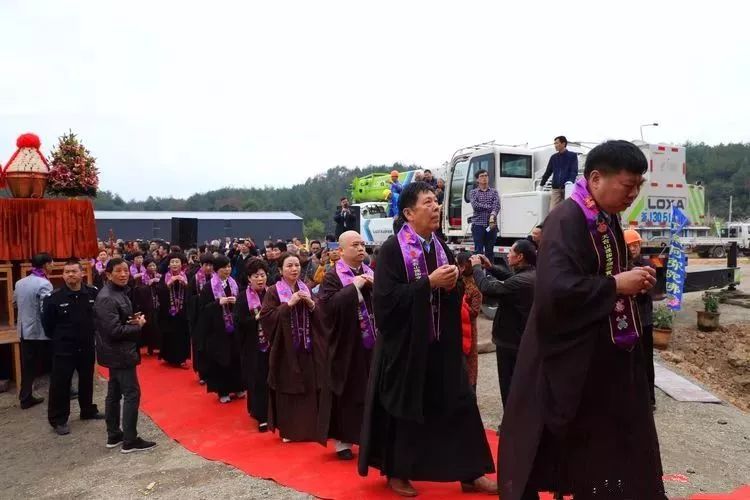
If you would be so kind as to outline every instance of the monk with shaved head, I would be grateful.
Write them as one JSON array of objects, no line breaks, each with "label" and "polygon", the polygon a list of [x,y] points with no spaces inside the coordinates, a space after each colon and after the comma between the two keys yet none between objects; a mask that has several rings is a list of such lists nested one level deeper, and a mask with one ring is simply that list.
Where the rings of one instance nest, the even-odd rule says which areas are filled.
[{"label": "monk with shaved head", "polygon": [[322,433],[336,440],[336,455],[343,460],[353,459],[352,444],[358,444],[363,415],[365,396],[369,373],[371,354],[376,335],[372,304],[373,271],[363,263],[366,255],[364,239],[356,231],[346,231],[340,235],[339,240],[341,257],[326,275],[321,285],[318,296],[327,336],[328,352],[326,384],[321,393],[319,420]]}]

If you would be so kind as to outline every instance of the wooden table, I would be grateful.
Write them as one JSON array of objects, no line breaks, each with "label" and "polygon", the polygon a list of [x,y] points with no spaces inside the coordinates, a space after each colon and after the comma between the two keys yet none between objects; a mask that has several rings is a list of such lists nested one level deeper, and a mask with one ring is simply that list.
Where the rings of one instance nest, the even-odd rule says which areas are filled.
[{"label": "wooden table", "polygon": [[8,344],[12,346],[13,356],[13,370],[16,386],[20,391],[21,379],[21,364],[20,341],[16,329],[4,329],[0,330],[0,345]]}]

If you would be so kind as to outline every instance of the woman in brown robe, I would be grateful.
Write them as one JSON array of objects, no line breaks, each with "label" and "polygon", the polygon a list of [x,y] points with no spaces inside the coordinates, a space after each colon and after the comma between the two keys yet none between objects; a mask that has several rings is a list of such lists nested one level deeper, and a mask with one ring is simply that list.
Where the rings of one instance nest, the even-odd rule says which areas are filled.
[{"label": "woman in brown robe", "polygon": [[148,355],[153,355],[155,350],[160,349],[160,333],[158,321],[159,312],[161,304],[160,299],[162,292],[161,288],[163,284],[161,281],[161,276],[157,271],[157,264],[153,261],[148,261],[146,267],[145,273],[136,281],[131,293],[134,311],[143,313],[147,319],[146,323],[142,328],[139,344],[146,347]]},{"label": "woman in brown robe", "polygon": [[281,280],[267,290],[263,302],[260,317],[261,325],[271,344],[268,382],[270,394],[269,429],[273,431],[277,428],[283,441],[319,441],[317,429],[318,401],[325,356],[324,343],[317,322],[317,313],[315,304],[306,285],[300,279],[300,263],[295,255],[283,253],[278,261],[282,275]]},{"label": "woman in brown robe", "polygon": [[261,305],[265,296],[268,271],[268,264],[260,258],[252,258],[247,261],[246,272],[248,283],[247,289],[240,293],[237,303],[234,309],[238,336],[241,348],[241,356],[243,379],[249,392],[247,400],[247,411],[258,423],[258,432],[266,432],[268,428],[268,383],[270,346],[259,320]]},{"label": "woman in brown robe", "polygon": [[241,375],[240,346],[233,315],[235,304],[239,295],[239,286],[231,276],[231,263],[227,257],[221,255],[213,259],[215,270],[200,293],[199,300],[199,308],[200,312],[198,329],[202,331],[201,335],[205,342],[206,384],[208,392],[218,393],[220,403],[229,403],[233,397],[239,399],[245,397],[244,383]]}]

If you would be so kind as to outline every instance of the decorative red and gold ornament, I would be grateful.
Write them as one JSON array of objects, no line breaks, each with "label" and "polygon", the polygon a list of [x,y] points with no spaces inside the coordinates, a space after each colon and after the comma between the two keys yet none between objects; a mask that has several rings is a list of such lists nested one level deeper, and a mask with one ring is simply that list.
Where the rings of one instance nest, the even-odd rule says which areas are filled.
[{"label": "decorative red and gold ornament", "polygon": [[17,149],[2,171],[0,184],[9,188],[13,197],[18,198],[43,198],[46,189],[50,167],[47,160],[40,150],[41,142],[38,136],[32,133],[26,133],[19,136],[16,142]]}]

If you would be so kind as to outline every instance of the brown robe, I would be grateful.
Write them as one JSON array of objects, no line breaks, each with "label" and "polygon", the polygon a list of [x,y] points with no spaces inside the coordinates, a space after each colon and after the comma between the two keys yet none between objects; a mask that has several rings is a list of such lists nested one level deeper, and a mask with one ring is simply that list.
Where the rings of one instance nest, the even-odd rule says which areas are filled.
[{"label": "brown robe", "polygon": [[[328,346],[328,360],[324,387],[321,393],[320,425],[322,434],[346,443],[359,443],[372,350],[364,348],[358,316],[360,306],[357,290],[353,283],[344,288],[334,268],[326,274],[318,294],[319,305],[321,309],[321,323],[325,326],[326,338]],[[369,313],[373,315],[371,287],[363,287],[362,294]]]},{"label": "brown robe", "polygon": [[[566,200],[553,211],[545,222],[545,236],[538,257],[534,302],[520,348],[501,430],[499,457],[499,483],[502,499],[517,500],[532,490],[558,491],[588,498],[595,490],[602,498],[665,499],[658,441],[648,394],[644,356],[640,344],[630,351],[619,349],[611,342],[608,317],[616,302],[616,280],[599,274],[597,258],[582,211],[572,200]],[[619,224],[615,219],[613,229],[624,269],[627,250]]]},{"label": "brown robe", "polygon": [[[325,365],[325,343],[318,320],[317,308],[310,313],[310,320],[313,343],[312,352],[298,351],[294,348],[292,334],[291,308],[280,300],[275,285],[268,288],[264,297],[260,317],[261,324],[271,344],[268,380],[269,392],[269,429],[273,431],[278,428],[281,437],[296,441],[312,441],[325,442],[318,429],[318,401]],[[295,307],[300,308],[308,307],[300,301]]]},{"label": "brown robe", "polygon": [[[367,393],[357,472],[367,476],[369,466],[377,468],[385,475],[402,479],[432,481],[472,481],[485,474],[494,471],[494,465],[474,393],[469,384],[461,342],[460,297],[458,289],[436,291],[431,289],[427,275],[411,282],[407,280],[404,262],[396,236],[391,236],[381,248],[375,273],[373,293],[375,317],[380,333],[376,342]],[[428,317],[432,312],[431,299],[440,303],[439,340],[430,341]],[[434,241],[426,257],[428,273],[437,268],[435,244],[443,244],[450,265],[456,263],[450,251],[441,241]]]},{"label": "brown robe", "polygon": [[134,312],[143,312],[146,318],[146,323],[142,329],[139,339],[139,346],[145,346],[151,354],[155,349],[160,349],[161,343],[161,338],[159,326],[159,315],[161,304],[159,299],[162,295],[161,287],[164,286],[162,282],[155,283],[151,285],[142,285],[140,278],[137,282],[133,280],[134,284],[131,288],[130,297],[133,304]]}]

